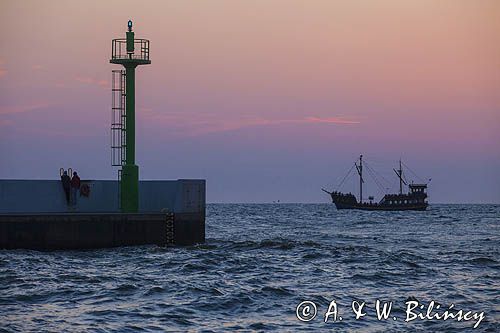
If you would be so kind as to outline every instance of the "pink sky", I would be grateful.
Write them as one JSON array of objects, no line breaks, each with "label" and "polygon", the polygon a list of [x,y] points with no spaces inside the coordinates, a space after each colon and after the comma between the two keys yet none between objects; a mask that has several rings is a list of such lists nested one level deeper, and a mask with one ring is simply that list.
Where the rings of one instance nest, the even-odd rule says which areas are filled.
[{"label": "pink sky", "polygon": [[71,166],[87,178],[116,178],[116,170],[110,166],[109,132],[111,70],[120,68],[109,63],[111,39],[124,37],[127,19],[133,19],[136,37],[150,39],[152,65],[137,69],[137,159],[143,179],[207,178],[209,202],[267,202],[275,200],[294,202],[327,202],[319,188],[336,184],[361,152],[374,161],[388,176],[400,156],[424,177],[431,178],[431,202],[500,202],[500,1],[431,0],[397,1],[272,1],[197,1],[173,1],[87,1],[1,1],[0,12],[0,178],[56,178],[61,166]]}]

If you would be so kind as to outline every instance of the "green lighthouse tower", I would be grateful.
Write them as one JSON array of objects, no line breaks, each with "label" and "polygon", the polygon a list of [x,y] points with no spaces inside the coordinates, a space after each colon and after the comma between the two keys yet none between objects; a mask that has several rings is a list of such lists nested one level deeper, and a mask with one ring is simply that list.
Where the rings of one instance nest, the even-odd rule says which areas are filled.
[{"label": "green lighthouse tower", "polygon": [[121,167],[118,175],[120,187],[119,193],[121,212],[134,213],[138,211],[139,201],[138,189],[139,181],[139,169],[135,162],[135,70],[137,66],[151,64],[149,57],[149,40],[143,39],[135,39],[131,20],[129,20],[125,39],[112,39],[112,55],[110,63],[122,65],[125,70],[112,70],[112,113],[111,136],[112,165]]}]

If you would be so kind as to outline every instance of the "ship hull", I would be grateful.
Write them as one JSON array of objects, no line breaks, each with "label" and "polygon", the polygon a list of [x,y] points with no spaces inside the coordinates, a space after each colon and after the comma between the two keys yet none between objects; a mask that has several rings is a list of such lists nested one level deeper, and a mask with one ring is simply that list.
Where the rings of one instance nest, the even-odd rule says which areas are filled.
[{"label": "ship hull", "polygon": [[357,204],[340,203],[332,202],[335,204],[336,208],[340,210],[343,209],[373,211],[425,211],[429,205],[427,203],[423,204],[403,205],[394,205],[372,204],[363,204],[355,203]]}]

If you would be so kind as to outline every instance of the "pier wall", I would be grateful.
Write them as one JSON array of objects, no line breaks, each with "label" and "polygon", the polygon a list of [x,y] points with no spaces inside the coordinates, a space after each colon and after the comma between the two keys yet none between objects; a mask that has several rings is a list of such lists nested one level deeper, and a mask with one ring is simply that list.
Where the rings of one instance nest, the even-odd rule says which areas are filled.
[{"label": "pier wall", "polygon": [[[77,195],[77,205],[71,206],[67,204],[60,180],[0,180],[0,214],[13,213],[48,213],[79,212],[84,213],[89,212],[93,213],[100,212],[120,212],[119,203],[119,185],[117,181],[105,180],[82,180],[82,184],[89,185],[90,192],[88,197]],[[197,213],[205,211],[205,180],[179,179],[181,180],[155,181],[139,181],[139,212],[156,212],[167,211],[177,213]]]},{"label": "pier wall", "polygon": [[149,244],[166,245],[166,235],[165,216],[160,214],[141,214],[137,215],[129,214],[51,214],[49,215],[0,215],[0,244],[1,248],[9,249],[22,248],[43,250],[58,249],[86,249]]},{"label": "pier wall", "polygon": [[147,244],[165,245],[169,243],[167,232],[168,228],[167,213],[174,213],[173,230],[174,228],[173,245],[189,245],[205,242],[205,180],[186,180],[182,179],[171,181],[139,181],[139,214],[121,214],[119,206],[119,185],[117,181],[90,180],[82,180],[82,185],[87,184],[90,189],[88,197],[78,195],[76,205],[72,206],[67,204],[61,182],[56,180],[0,180],[0,248],[57,249],[77,249]]}]

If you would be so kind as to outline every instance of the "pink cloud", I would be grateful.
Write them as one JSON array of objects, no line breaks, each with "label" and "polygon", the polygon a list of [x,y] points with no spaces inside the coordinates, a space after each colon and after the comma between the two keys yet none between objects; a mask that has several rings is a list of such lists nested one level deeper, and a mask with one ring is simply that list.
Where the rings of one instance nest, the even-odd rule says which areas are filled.
[{"label": "pink cloud", "polygon": [[7,73],[8,72],[4,65],[5,65],[5,60],[4,62],[3,58],[0,58],[0,77],[4,77]]},{"label": "pink cloud", "polygon": [[87,84],[91,84],[95,82],[94,81],[92,78],[86,77],[76,77],[75,80],[79,82]]},{"label": "pink cloud", "polygon": [[78,76],[74,79],[78,82],[90,85],[93,85],[98,86],[103,88],[107,88],[109,85],[108,81],[106,80],[100,80],[88,77],[84,77]]},{"label": "pink cloud", "polygon": [[108,81],[104,80],[99,80],[98,82],[97,80],[97,85],[101,86],[102,87],[108,87],[109,84]]},{"label": "pink cloud", "polygon": [[23,105],[11,106],[0,106],[0,115],[15,114],[33,111],[46,108],[50,106],[50,104],[46,103],[38,103],[36,104]]},{"label": "pink cloud", "polygon": [[148,121],[152,121],[156,124],[160,124],[175,127],[182,135],[193,136],[207,134],[217,132],[221,132],[237,130],[248,127],[259,126],[269,126],[285,124],[303,124],[307,125],[322,124],[343,125],[360,123],[359,121],[342,117],[331,117],[323,118],[310,116],[298,119],[271,119],[247,117],[232,119],[226,118],[212,114],[199,115],[180,113],[167,113],[163,114],[150,108],[141,108],[138,113],[139,117],[142,117]]},{"label": "pink cloud", "polygon": [[0,127],[6,127],[11,125],[14,123],[10,120],[4,120],[0,119]]},{"label": "pink cloud", "polygon": [[360,122],[358,121],[346,119],[339,117],[317,118],[319,117],[307,117],[303,120],[306,122],[313,123],[322,123],[343,124],[359,124]]}]

